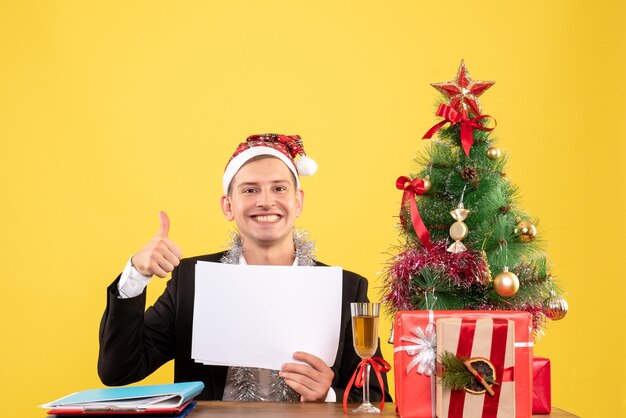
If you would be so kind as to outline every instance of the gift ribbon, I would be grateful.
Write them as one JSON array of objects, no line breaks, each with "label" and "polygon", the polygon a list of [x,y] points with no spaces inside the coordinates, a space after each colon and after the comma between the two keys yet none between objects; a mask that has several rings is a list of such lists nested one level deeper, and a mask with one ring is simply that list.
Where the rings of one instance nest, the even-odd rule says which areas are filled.
[{"label": "gift ribbon", "polygon": [[[499,381],[502,381],[502,377],[504,374],[504,364],[506,352],[503,348],[506,347],[508,328],[508,321],[504,319],[493,319],[494,327],[491,349],[490,358],[495,368],[496,376],[501,376]],[[498,411],[498,407],[501,391],[501,385],[499,385],[494,388],[494,396],[486,396],[483,407],[483,417],[497,417]]]},{"label": "gift ribbon", "polygon": [[421,217],[418,210],[415,197],[417,195],[423,195],[425,191],[424,186],[424,180],[417,178],[412,180],[408,177],[402,176],[397,179],[396,184],[397,189],[404,191],[403,194],[401,207],[404,207],[408,201],[409,202],[411,219],[415,231],[418,237],[425,247],[429,250],[431,249],[430,234]]},{"label": "gift ribbon", "polygon": [[514,373],[515,367],[511,366],[503,370],[502,377],[500,380],[500,383],[509,382],[515,381],[514,380]]},{"label": "gift ribbon", "polygon": [[[507,319],[493,318],[493,329],[490,355],[489,359],[494,366],[496,376],[504,377],[504,361],[506,353],[505,348],[509,329]],[[470,358],[473,344],[476,327],[476,320],[462,319],[456,355],[463,358]],[[499,401],[501,389],[501,385],[493,385],[494,396],[485,396],[483,407],[482,417],[485,418],[497,417]],[[462,417],[466,393],[467,392],[460,390],[451,391],[449,409],[449,417]],[[512,370],[508,372],[508,368],[507,378],[512,378]]]},{"label": "gift ribbon", "polygon": [[454,125],[460,123],[460,133],[462,146],[466,155],[469,157],[470,149],[474,142],[473,128],[483,131],[491,131],[496,127],[488,128],[478,122],[481,120],[491,118],[495,124],[495,119],[488,115],[479,115],[469,120],[466,114],[457,112],[456,110],[449,106],[441,103],[435,115],[445,118],[443,120],[432,127],[423,137],[423,139],[431,139],[433,135],[447,123]]},{"label": "gift ribbon", "polygon": [[374,370],[380,386],[382,394],[382,398],[380,404],[380,411],[383,412],[385,393],[384,384],[381,373],[388,373],[391,369],[390,364],[381,357],[363,358],[357,367],[350,380],[344,392],[343,401],[343,407],[344,413],[347,413],[348,398],[350,390],[353,385],[361,389],[365,380],[365,374],[367,370],[367,364],[369,364]]},{"label": "gift ribbon", "polygon": [[416,345],[398,347],[394,349],[394,352],[402,351],[406,351],[409,356],[414,356],[410,363],[406,366],[406,374],[410,373],[411,370],[417,366],[417,373],[431,376],[435,371],[436,347],[436,335],[434,322],[430,322],[424,331],[418,326],[410,331],[415,335],[404,335],[400,337],[400,341],[413,343]]}]

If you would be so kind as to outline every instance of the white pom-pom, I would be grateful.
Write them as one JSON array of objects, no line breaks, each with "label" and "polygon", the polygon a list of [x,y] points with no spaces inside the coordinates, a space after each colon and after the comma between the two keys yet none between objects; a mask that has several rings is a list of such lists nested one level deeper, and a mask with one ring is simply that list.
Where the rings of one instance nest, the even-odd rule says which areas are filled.
[{"label": "white pom-pom", "polygon": [[299,175],[304,176],[310,176],[314,175],[317,171],[318,167],[317,163],[312,158],[305,156],[301,156],[294,162],[298,170]]}]

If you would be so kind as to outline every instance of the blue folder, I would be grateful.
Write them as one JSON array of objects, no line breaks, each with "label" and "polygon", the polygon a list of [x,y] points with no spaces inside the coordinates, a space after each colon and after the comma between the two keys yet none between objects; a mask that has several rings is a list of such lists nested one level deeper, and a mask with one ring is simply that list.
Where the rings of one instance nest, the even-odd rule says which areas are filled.
[{"label": "blue folder", "polygon": [[52,408],[57,414],[65,411],[69,414],[73,411],[92,412],[105,412],[113,413],[117,412],[148,411],[165,411],[169,409],[173,411],[187,403],[201,392],[205,386],[202,382],[183,382],[179,383],[94,389],[77,392],[41,406],[43,408]]}]

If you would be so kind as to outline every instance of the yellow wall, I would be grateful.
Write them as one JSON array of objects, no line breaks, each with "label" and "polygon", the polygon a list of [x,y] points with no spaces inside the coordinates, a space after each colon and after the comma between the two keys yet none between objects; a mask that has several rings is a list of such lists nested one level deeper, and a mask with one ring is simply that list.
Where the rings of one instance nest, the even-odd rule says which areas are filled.
[{"label": "yellow wall", "polygon": [[[168,210],[172,221],[171,236],[188,255],[221,250],[230,226],[221,216],[218,206],[221,172],[236,143],[252,133],[271,131],[302,135],[309,152],[321,165],[318,176],[303,181],[306,192],[306,212],[301,222],[317,240],[320,259],[358,272],[371,278],[370,297],[377,299],[378,274],[397,235],[394,225],[401,195],[394,187],[396,177],[410,172],[413,157],[425,146],[418,138],[437,121],[433,114],[437,93],[428,83],[451,80],[462,57],[474,78],[498,81],[482,98],[483,109],[499,121],[495,133],[511,156],[508,173],[522,191],[522,208],[541,219],[540,234],[546,241],[555,272],[567,292],[571,311],[565,320],[551,325],[535,352],[553,359],[553,404],[586,417],[626,416],[623,351],[624,249],[625,80],[624,2],[540,1],[517,2],[461,1],[231,1],[227,2],[111,1],[4,1],[0,3],[0,248],[2,273],[0,379],[4,416],[41,417],[45,413],[34,406],[72,391],[101,385],[96,374],[98,324],[105,302],[105,289],[132,253],[158,230],[158,209]],[[171,364],[145,381],[153,383],[171,380]],[[162,291],[164,281],[155,280],[148,292],[151,301]]]}]

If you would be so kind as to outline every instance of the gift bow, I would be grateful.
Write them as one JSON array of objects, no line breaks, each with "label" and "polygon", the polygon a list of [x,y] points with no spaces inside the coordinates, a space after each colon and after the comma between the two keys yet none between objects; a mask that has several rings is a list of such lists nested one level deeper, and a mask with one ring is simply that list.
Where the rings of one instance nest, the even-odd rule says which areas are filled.
[{"label": "gift bow", "polygon": [[401,205],[403,209],[407,202],[409,202],[411,218],[414,229],[417,235],[420,240],[429,251],[431,249],[430,234],[419,214],[415,198],[416,195],[423,195],[425,191],[424,186],[424,180],[417,178],[411,181],[410,177],[402,176],[397,179],[396,184],[397,189],[404,191]]},{"label": "gift bow", "polygon": [[438,109],[436,115],[445,118],[443,120],[432,127],[423,137],[423,139],[429,139],[440,129],[447,123],[454,125],[458,123],[461,123],[460,129],[461,141],[465,154],[469,157],[470,149],[474,142],[473,129],[477,129],[483,131],[492,131],[495,127],[491,128],[487,128],[477,121],[490,118],[495,121],[490,115],[479,115],[469,120],[467,114],[458,112],[451,107],[445,104],[440,104]]},{"label": "gift bow", "polygon": [[343,401],[344,414],[348,412],[347,408],[349,392],[353,384],[358,388],[362,388],[368,364],[374,369],[382,392],[382,397],[380,405],[380,411],[382,412],[384,405],[385,392],[383,379],[381,373],[388,373],[391,369],[390,364],[381,357],[363,358],[357,367],[350,380],[344,392]]},{"label": "gift bow", "polygon": [[411,342],[416,346],[403,347],[409,356],[415,356],[407,366],[406,371],[407,375],[417,365],[417,373],[430,376],[435,372],[436,348],[436,336],[434,323],[430,321],[424,332],[419,326],[411,330],[415,337],[409,335],[401,336],[400,340],[406,342]]}]

